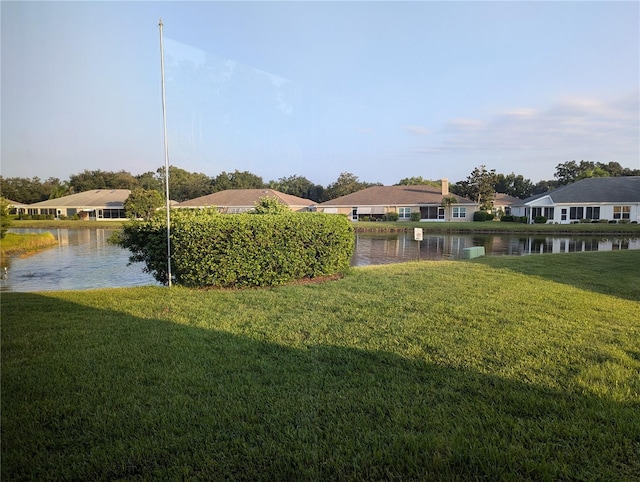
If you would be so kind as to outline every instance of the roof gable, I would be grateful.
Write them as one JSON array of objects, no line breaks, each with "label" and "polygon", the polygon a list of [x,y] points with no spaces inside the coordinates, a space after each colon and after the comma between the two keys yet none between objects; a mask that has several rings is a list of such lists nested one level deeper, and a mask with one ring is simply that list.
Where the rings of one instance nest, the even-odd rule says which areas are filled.
[{"label": "roof gable", "polygon": [[544,196],[549,196],[554,204],[563,203],[635,203],[640,202],[640,176],[628,176],[624,177],[614,177],[586,178],[576,182],[539,195],[533,196],[522,201],[520,204],[529,204]]},{"label": "roof gable", "polygon": [[[444,196],[439,188],[426,185],[403,185],[399,186],[373,186],[320,204],[320,206],[364,206],[399,205],[440,205]],[[448,194],[457,200],[459,204],[467,204],[476,205],[473,201],[467,199],[453,194]]]},{"label": "roof gable", "polygon": [[201,207],[205,206],[222,207],[253,207],[264,197],[276,198],[279,202],[288,206],[309,206],[317,204],[314,201],[283,193],[270,189],[233,189],[218,192],[186,201],[177,204],[176,207]]},{"label": "roof gable", "polygon": [[74,194],[62,197],[39,202],[29,205],[29,207],[37,208],[74,207],[95,207],[122,206],[124,202],[130,195],[131,191],[126,189],[98,189]]}]

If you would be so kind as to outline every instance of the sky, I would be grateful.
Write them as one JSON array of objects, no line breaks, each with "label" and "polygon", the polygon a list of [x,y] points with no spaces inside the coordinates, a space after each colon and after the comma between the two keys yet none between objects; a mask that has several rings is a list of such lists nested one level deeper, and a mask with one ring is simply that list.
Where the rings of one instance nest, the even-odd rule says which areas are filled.
[{"label": "sky", "polygon": [[248,171],[268,181],[296,175],[326,187],[345,171],[362,181],[392,185],[407,177],[461,181],[481,164],[502,174],[517,173],[534,182],[552,179],[557,165],[567,161],[619,162],[624,167],[640,170],[640,3],[603,1],[448,1],[328,1],[60,2],[2,1],[0,5],[1,92],[0,103],[1,176],[66,179],[85,170],[126,171],[136,175],[162,168],[165,163],[159,18],[162,18],[168,156],[170,165],[214,177],[223,172]]}]

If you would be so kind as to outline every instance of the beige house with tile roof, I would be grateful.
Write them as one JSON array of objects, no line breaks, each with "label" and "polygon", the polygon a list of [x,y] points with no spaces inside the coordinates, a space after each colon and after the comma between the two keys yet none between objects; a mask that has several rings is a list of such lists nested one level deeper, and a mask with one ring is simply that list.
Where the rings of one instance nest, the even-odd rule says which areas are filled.
[{"label": "beige house with tile roof", "polygon": [[506,215],[510,215],[512,206],[522,202],[522,200],[518,198],[502,193],[496,193],[493,201],[493,205],[492,212],[497,215],[500,211]]},{"label": "beige house with tile roof", "polygon": [[[322,203],[317,206],[318,212],[343,214],[348,216],[352,221],[382,219],[389,213],[397,213],[399,220],[411,220],[411,213],[420,213],[420,221],[472,221],[474,212],[478,210],[478,205],[474,201],[449,193],[447,180],[443,180],[443,189],[426,185],[375,186]],[[448,207],[443,206],[444,197],[452,197],[457,201]]]},{"label": "beige house with tile roof", "polygon": [[274,198],[280,203],[288,206],[291,211],[311,211],[315,210],[316,203],[310,200],[287,194],[271,189],[231,189],[211,194],[176,204],[172,207],[179,208],[191,208],[193,209],[215,207],[222,213],[238,213],[247,212],[253,210],[261,198],[269,197]]},{"label": "beige house with tile roof", "polygon": [[125,189],[97,189],[39,202],[20,208],[19,212],[30,215],[40,215],[53,216],[54,218],[79,216],[81,219],[100,220],[127,219],[124,208],[124,203],[132,191]]}]

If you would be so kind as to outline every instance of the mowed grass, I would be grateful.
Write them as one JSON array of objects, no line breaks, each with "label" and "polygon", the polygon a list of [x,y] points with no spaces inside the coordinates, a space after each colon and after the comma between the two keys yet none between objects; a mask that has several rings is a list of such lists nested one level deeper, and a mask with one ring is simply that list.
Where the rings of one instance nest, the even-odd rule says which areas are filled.
[{"label": "mowed grass", "polygon": [[640,251],[475,259],[471,262],[421,262],[353,269],[341,281],[241,291],[136,288],[38,294],[2,294],[2,480],[568,480],[640,480]]}]

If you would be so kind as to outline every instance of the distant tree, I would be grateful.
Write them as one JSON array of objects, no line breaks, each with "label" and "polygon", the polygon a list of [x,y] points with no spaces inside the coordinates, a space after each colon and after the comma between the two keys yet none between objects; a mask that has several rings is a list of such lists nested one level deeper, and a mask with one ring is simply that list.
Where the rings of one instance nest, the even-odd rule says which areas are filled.
[{"label": "distant tree", "polygon": [[552,180],[542,180],[532,186],[531,193],[530,195],[532,196],[545,193],[551,190],[556,189],[559,185],[558,181]]},{"label": "distant tree", "polygon": [[362,190],[369,187],[380,185],[383,185],[380,183],[372,183],[360,182],[357,176],[351,173],[345,172],[341,173],[336,182],[328,185],[324,193],[324,200],[329,200],[333,199]]},{"label": "distant tree", "polygon": [[147,220],[151,219],[158,208],[164,205],[165,202],[161,194],[155,190],[147,190],[140,188],[135,188],[125,201],[124,206],[125,212],[128,217],[137,218],[143,218]]},{"label": "distant tree", "polygon": [[472,200],[476,202],[480,205],[480,209],[487,211],[491,209],[495,198],[495,190],[496,178],[495,169],[487,170],[485,164],[475,168],[465,181],[461,181],[451,186],[451,191],[455,194]]},{"label": "distant tree", "polygon": [[533,189],[533,184],[529,179],[525,179],[522,175],[516,175],[515,172],[507,175],[501,174],[496,174],[496,182],[494,186],[495,192],[502,193],[518,198],[523,199],[530,197]]},{"label": "distant tree", "polygon": [[13,201],[26,204],[30,204],[56,197],[63,192],[67,192],[67,185],[62,183],[56,178],[50,178],[43,182],[38,177],[28,178],[4,178],[0,176],[0,192],[2,196]]},{"label": "distant tree", "polygon": [[164,193],[164,169],[159,169],[155,172],[149,171],[139,175],[135,176],[138,182],[138,187],[148,190],[155,190],[159,192]]},{"label": "distant tree", "polygon": [[72,191],[78,193],[98,189],[127,189],[131,190],[138,187],[138,181],[133,175],[126,171],[122,170],[118,172],[95,170],[84,170],[82,173],[71,175],[69,179],[69,186]]},{"label": "distant tree", "polygon": [[217,192],[232,189],[258,189],[266,187],[262,178],[247,171],[241,172],[236,170],[232,173],[223,172],[213,179],[212,184],[212,192]]},{"label": "distant tree", "polygon": [[287,177],[283,177],[275,181],[271,181],[268,183],[268,187],[283,193],[292,195],[317,202],[321,200],[323,190],[325,189],[322,186],[316,185],[303,176],[294,175]]},{"label": "distant tree", "polygon": [[255,209],[250,213],[257,214],[285,214],[290,212],[290,209],[284,204],[280,202],[274,197],[269,196],[265,196],[260,198],[258,202],[255,203]]},{"label": "distant tree", "polygon": [[395,186],[404,185],[428,185],[439,188],[441,187],[441,181],[435,181],[424,179],[420,176],[416,177],[412,177],[401,179]]},{"label": "distant tree", "polygon": [[5,237],[6,232],[7,232],[11,224],[11,220],[9,216],[9,205],[7,201],[4,197],[0,197],[0,239]]},{"label": "distant tree", "polygon": [[[173,166],[169,166],[169,196],[171,200],[180,202],[204,196],[213,192],[212,181],[209,177],[202,173],[192,173],[183,169]],[[164,168],[160,168],[157,172],[159,180],[161,179],[163,197],[164,195]]]}]

